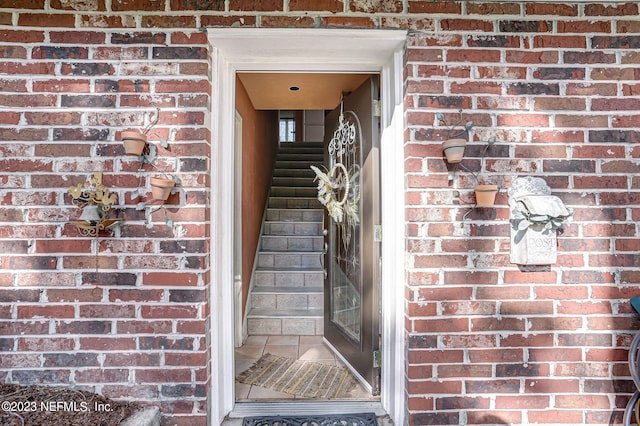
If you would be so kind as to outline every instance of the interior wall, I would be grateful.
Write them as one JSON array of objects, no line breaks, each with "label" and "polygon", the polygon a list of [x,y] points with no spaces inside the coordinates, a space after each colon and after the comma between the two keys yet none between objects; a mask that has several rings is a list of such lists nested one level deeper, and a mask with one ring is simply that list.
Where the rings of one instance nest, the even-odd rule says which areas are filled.
[{"label": "interior wall", "polygon": [[243,190],[242,201],[242,303],[244,315],[256,251],[259,241],[264,211],[270,188],[274,162],[278,146],[278,118],[277,111],[261,111],[255,110],[240,79],[236,77],[236,109],[243,118],[242,125],[243,144],[242,155],[242,184]]}]

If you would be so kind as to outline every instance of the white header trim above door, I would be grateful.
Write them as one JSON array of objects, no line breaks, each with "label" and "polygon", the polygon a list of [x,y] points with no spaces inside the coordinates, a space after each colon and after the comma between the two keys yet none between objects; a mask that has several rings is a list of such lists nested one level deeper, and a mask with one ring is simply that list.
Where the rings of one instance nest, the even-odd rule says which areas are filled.
[{"label": "white header trim above door", "polygon": [[211,425],[218,425],[234,407],[234,361],[233,257],[233,210],[234,150],[235,72],[268,71],[307,72],[373,72],[381,74],[382,116],[381,162],[382,222],[382,277],[381,292],[382,314],[382,360],[381,403],[396,424],[404,424],[406,411],[404,325],[404,233],[403,92],[404,50],[407,34],[405,30],[215,28],[208,31],[212,62],[212,195],[211,218],[212,228],[211,287],[212,321],[211,330],[212,376]]}]

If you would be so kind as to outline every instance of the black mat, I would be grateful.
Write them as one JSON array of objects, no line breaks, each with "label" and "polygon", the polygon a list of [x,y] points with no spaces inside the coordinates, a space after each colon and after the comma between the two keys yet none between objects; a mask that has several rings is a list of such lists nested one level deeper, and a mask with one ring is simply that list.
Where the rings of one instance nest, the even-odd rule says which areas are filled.
[{"label": "black mat", "polygon": [[243,426],[378,426],[376,415],[373,413],[360,413],[358,414],[315,415],[307,416],[270,416],[248,417],[244,418],[243,422]]}]

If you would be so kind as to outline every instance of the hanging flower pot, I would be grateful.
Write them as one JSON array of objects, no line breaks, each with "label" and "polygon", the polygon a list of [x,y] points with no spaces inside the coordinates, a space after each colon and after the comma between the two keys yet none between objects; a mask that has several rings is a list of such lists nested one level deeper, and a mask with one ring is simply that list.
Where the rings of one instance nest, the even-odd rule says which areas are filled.
[{"label": "hanging flower pot", "polygon": [[126,155],[131,155],[140,156],[144,149],[147,142],[147,136],[141,132],[135,131],[126,131],[122,132],[121,136],[124,146]]},{"label": "hanging flower pot", "polygon": [[446,157],[448,163],[460,163],[462,160],[467,141],[461,138],[454,139],[450,139],[443,142],[443,150]]},{"label": "hanging flower pot", "polygon": [[498,191],[498,185],[477,185],[474,187],[476,200],[476,205],[480,207],[492,207],[495,202],[495,198]]},{"label": "hanging flower pot", "polygon": [[175,181],[171,179],[161,178],[157,178],[151,177],[150,181],[152,192],[152,197],[157,200],[167,200],[172,190],[175,185]]}]

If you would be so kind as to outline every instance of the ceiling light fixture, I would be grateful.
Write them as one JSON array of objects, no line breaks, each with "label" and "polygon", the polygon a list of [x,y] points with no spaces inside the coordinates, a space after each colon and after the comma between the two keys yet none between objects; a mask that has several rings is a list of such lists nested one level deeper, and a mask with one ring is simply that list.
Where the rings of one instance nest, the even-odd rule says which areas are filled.
[{"label": "ceiling light fixture", "polygon": [[299,91],[300,89],[300,87],[296,86],[290,86],[289,89],[290,91],[295,92]]}]

